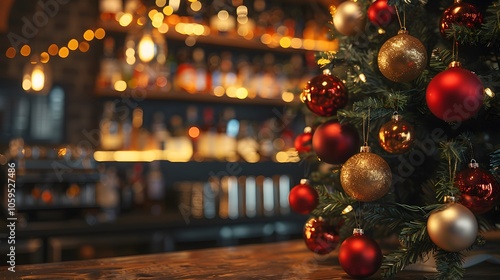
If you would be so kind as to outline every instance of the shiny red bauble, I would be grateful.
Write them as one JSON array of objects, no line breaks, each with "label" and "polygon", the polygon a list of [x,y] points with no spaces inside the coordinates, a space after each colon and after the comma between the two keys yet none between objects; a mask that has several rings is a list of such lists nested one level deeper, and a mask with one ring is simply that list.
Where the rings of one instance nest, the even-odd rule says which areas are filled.
[{"label": "shiny red bauble", "polygon": [[312,211],[317,207],[319,201],[319,197],[317,191],[313,187],[309,185],[309,181],[306,179],[302,179],[300,183],[292,188],[289,193],[289,205],[292,210],[298,213],[303,214],[308,214]]},{"label": "shiny red bauble", "polygon": [[457,173],[455,179],[455,186],[461,191],[461,204],[465,206],[475,214],[483,214],[493,209],[497,204],[500,198],[500,185],[492,174],[485,170],[479,167],[477,163],[471,163],[469,167]]},{"label": "shiny red bauble", "polygon": [[480,110],[483,104],[484,94],[484,88],[480,80],[475,74],[468,70],[454,66],[436,75],[429,83],[426,90],[426,100],[429,110],[437,117],[448,122],[460,122],[471,118]]},{"label": "shiny red bauble", "polygon": [[370,21],[375,25],[379,27],[386,27],[393,22],[396,16],[395,8],[387,4],[387,0],[378,0],[373,2],[368,9],[367,14]]},{"label": "shiny red bauble", "polygon": [[312,151],[312,139],[313,135],[311,127],[305,127],[304,132],[300,134],[295,138],[294,142],[294,146],[297,152],[301,153],[310,152]]},{"label": "shiny red bauble", "polygon": [[483,17],[476,7],[471,4],[460,1],[454,1],[456,2],[446,9],[443,14],[440,21],[440,31],[442,36],[446,38],[446,30],[450,29],[453,24],[461,25],[471,29],[475,29],[479,28],[483,22]]},{"label": "shiny red bauble", "polygon": [[345,106],[348,102],[347,93],[347,89],[341,80],[330,74],[329,70],[325,70],[322,74],[312,78],[306,85],[301,95],[301,100],[306,104],[307,108],[318,116],[327,117],[335,115],[337,111]]},{"label": "shiny red bauble", "polygon": [[313,217],[308,220],[305,224],[303,232],[304,241],[308,249],[313,252],[322,255],[327,254],[334,250],[337,246],[340,240],[339,234],[338,227],[329,223],[322,218],[321,217],[317,218]]},{"label": "shiny red bauble", "polygon": [[348,124],[340,124],[338,121],[330,120],[317,127],[313,135],[312,145],[314,150],[321,161],[332,164],[341,164],[358,152],[360,145],[360,139],[357,130],[352,126]]},{"label": "shiny red bauble", "polygon": [[354,233],[352,236],[344,240],[339,249],[339,254],[338,256],[340,265],[347,274],[354,278],[361,278],[368,277],[376,273],[376,272],[381,266],[383,256],[380,248],[376,241],[369,237],[359,233]]}]

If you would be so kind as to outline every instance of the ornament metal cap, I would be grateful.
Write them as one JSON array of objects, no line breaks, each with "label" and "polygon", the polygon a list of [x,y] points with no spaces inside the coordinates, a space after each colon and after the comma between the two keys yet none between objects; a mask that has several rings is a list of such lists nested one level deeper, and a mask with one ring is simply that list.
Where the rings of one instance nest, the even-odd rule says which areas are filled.
[{"label": "ornament metal cap", "polygon": [[454,203],[456,202],[456,198],[453,196],[445,196],[444,198],[444,202],[447,203]]},{"label": "ornament metal cap", "polygon": [[353,235],[363,235],[364,233],[363,229],[361,228],[354,228],[353,231]]},{"label": "ornament metal cap", "polygon": [[461,67],[461,63],[458,61],[453,61],[448,65],[448,69],[449,68]]},{"label": "ornament metal cap", "polygon": [[407,29],[404,27],[403,27],[398,31],[398,35],[401,34],[408,34],[409,33]]},{"label": "ornament metal cap", "polygon": [[371,152],[371,150],[370,146],[366,145],[360,147],[360,152]]},{"label": "ornament metal cap", "polygon": [[472,168],[478,168],[479,166],[480,165],[476,162],[475,158],[474,160],[473,158],[469,164],[469,167]]},{"label": "ornament metal cap", "polygon": [[328,69],[324,69],[322,72],[323,75],[331,75],[331,71]]},{"label": "ornament metal cap", "polygon": [[300,180],[300,184],[309,184],[310,182],[310,180],[308,179],[304,179],[304,178]]},{"label": "ornament metal cap", "polygon": [[403,119],[403,117],[396,112],[392,115],[391,119],[394,121],[398,121]]},{"label": "ornament metal cap", "polygon": [[312,133],[312,128],[308,126],[304,128],[303,132],[306,133]]}]

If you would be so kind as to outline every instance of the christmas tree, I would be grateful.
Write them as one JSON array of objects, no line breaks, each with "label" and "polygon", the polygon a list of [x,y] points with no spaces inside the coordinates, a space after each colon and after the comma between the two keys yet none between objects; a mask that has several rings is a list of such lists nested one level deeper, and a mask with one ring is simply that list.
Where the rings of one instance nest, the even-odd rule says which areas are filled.
[{"label": "christmas tree", "polygon": [[[456,0],[428,1],[424,0],[348,0],[329,7],[333,20],[329,23],[331,39],[339,42],[338,50],[317,54],[317,62],[325,71],[308,82],[301,95],[308,126],[313,127],[296,138],[295,145],[310,172],[308,178],[292,189],[289,197],[292,210],[313,215],[304,228],[307,247],[320,255],[332,251],[340,242],[339,263],[352,277],[368,277],[381,268],[383,277],[390,278],[409,265],[434,256],[438,272],[435,279],[461,279],[464,274],[463,261],[465,252],[484,243],[481,232],[496,229],[499,215],[500,186],[498,182],[500,159],[500,145],[497,128],[500,123],[500,99],[494,95],[500,93],[500,0],[467,2]],[[400,246],[383,257],[375,239],[392,235],[399,236]],[[369,257],[356,250],[355,242],[373,254]]]}]

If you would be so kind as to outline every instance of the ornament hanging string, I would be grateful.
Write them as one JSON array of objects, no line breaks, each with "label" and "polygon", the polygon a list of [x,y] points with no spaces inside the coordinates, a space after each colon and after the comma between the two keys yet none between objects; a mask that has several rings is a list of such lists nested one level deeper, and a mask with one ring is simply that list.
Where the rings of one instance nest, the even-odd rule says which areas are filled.
[{"label": "ornament hanging string", "polygon": [[403,22],[401,22],[401,18],[398,11],[397,7],[395,4],[395,9],[398,20],[401,30],[406,30],[406,19],[405,6],[403,6]]},{"label": "ornament hanging string", "polygon": [[364,146],[368,146],[369,133],[370,129],[370,108],[368,108],[368,114],[363,117],[362,128],[363,140],[363,144]]}]

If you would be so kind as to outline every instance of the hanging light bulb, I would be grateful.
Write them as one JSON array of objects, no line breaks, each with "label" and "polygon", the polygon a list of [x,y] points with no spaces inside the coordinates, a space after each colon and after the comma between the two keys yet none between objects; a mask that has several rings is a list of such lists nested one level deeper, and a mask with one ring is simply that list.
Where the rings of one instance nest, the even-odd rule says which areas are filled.
[{"label": "hanging light bulb", "polygon": [[138,46],[138,55],[141,61],[147,63],[151,61],[154,57],[157,50],[152,38],[151,34],[147,33],[146,32],[140,40]]},{"label": "hanging light bulb", "polygon": [[52,77],[49,65],[46,63],[42,63],[38,55],[34,55],[26,65],[24,69],[23,76],[22,87],[26,92],[38,94],[47,94],[50,89],[52,85]]}]

